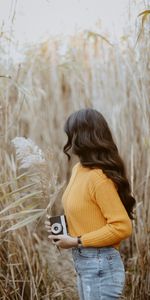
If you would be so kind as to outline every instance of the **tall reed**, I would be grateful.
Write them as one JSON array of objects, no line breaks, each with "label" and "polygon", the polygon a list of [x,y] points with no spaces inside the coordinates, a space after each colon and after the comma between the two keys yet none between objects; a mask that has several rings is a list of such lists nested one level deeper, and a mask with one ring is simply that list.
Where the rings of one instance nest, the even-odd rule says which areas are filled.
[{"label": "tall reed", "polygon": [[[84,107],[94,107],[103,113],[108,121],[121,154],[125,162],[133,193],[137,201],[135,211],[134,229],[132,237],[126,241],[122,242],[121,251],[125,263],[127,283],[123,299],[133,300],[144,300],[149,299],[150,291],[149,264],[149,254],[150,208],[149,203],[150,181],[150,98],[150,73],[149,68],[150,54],[149,50],[150,42],[146,37],[141,38],[135,47],[128,37],[120,45],[113,45],[97,34],[84,32],[69,39],[66,54],[61,55],[61,42],[57,39],[50,39],[39,45],[33,46],[26,52],[24,61],[20,65],[12,64],[9,68],[9,75],[1,61],[1,74],[9,76],[0,78],[0,112],[1,146],[0,159],[1,167],[0,202],[1,210],[7,209],[0,216],[2,232],[0,254],[1,263],[0,280],[0,299],[78,299],[77,295],[74,270],[70,250],[63,250],[61,255],[56,253],[54,246],[49,243],[43,224],[44,217],[14,231],[3,232],[17,222],[25,219],[25,211],[31,209],[45,209],[49,202],[48,198],[43,198],[42,188],[30,184],[34,182],[35,174],[20,172],[13,147],[10,141],[17,136],[30,137],[51,158],[48,159],[50,180],[52,190],[59,190],[55,195],[55,200],[52,210],[53,214],[62,213],[61,197],[64,187],[59,189],[59,185],[65,182],[69,179],[71,168],[75,161],[74,156],[69,166],[62,150],[66,139],[63,128],[66,117],[75,110]],[[14,207],[10,204],[26,196],[25,200]]]}]

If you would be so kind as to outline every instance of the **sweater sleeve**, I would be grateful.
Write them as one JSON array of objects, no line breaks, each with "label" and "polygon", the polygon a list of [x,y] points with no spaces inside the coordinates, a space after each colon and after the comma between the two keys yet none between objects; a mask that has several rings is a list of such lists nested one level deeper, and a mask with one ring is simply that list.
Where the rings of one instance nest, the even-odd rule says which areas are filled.
[{"label": "sweater sleeve", "polygon": [[104,173],[102,178],[101,174],[96,173],[93,186],[91,190],[91,195],[93,199],[101,210],[103,215],[106,220],[106,224],[99,229],[82,235],[81,239],[82,245],[86,247],[90,246],[101,247],[119,243],[122,240],[128,237],[132,234],[132,223],[122,202],[120,198],[114,183],[111,179],[106,177]]}]

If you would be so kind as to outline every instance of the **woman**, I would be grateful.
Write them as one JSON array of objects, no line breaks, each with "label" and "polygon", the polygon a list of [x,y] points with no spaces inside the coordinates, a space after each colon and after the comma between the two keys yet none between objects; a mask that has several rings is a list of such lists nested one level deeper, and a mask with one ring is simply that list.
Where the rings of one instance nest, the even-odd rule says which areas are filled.
[{"label": "woman", "polygon": [[[70,161],[70,155],[67,151],[71,150],[80,159],[73,168],[71,178],[62,198],[62,202],[67,221],[69,234],[67,236],[59,235],[56,237],[60,240],[53,243],[62,248],[72,248],[72,253],[75,269],[77,273],[77,284],[80,300],[100,300],[119,299],[122,293],[125,282],[125,272],[124,265],[119,250],[120,241],[131,235],[132,231],[133,208],[136,200],[132,197],[129,182],[126,175],[124,164],[119,154],[108,125],[102,114],[94,109],[87,108],[77,111],[69,116],[65,124],[64,129],[68,138],[66,145],[64,147],[64,152]],[[50,224],[46,221],[46,227],[50,229]],[[54,235],[49,235],[50,240],[54,239]]]}]

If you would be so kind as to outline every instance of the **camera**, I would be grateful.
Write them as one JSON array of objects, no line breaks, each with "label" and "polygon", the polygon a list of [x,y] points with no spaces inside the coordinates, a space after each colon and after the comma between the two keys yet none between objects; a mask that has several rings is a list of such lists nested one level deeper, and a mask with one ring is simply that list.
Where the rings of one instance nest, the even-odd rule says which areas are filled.
[{"label": "camera", "polygon": [[[64,215],[59,215],[57,216],[49,217],[49,219],[51,227],[51,233],[52,235],[56,235],[56,236],[60,234],[67,235],[67,223],[66,216]],[[54,241],[58,241],[60,239],[54,239]]]}]

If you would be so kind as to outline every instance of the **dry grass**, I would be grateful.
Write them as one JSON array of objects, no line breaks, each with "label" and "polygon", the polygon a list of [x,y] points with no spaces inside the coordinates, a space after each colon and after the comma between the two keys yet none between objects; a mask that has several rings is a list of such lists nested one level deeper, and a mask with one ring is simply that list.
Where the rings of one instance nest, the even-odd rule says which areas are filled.
[{"label": "dry grass", "polygon": [[[43,213],[41,218],[32,223],[15,231],[3,232],[9,227],[17,222],[25,219],[26,215],[20,213],[26,210],[45,209],[54,195],[56,201],[52,209],[53,214],[62,212],[61,197],[63,190],[58,187],[64,182],[68,180],[73,162],[69,166],[62,150],[66,138],[63,129],[64,120],[69,113],[77,109],[90,106],[98,109],[104,114],[111,127],[122,157],[126,164],[133,193],[137,201],[135,211],[136,215],[133,235],[129,240],[122,243],[122,253],[126,268],[127,282],[124,299],[133,300],[145,300],[150,298],[149,256],[150,206],[149,207],[150,177],[150,78],[149,64],[150,58],[149,48],[150,44],[147,35],[140,37],[136,47],[133,46],[130,37],[125,39],[120,47],[110,44],[100,36],[92,33],[88,34],[80,34],[74,37],[70,38],[66,55],[60,56],[61,42],[55,38],[35,47],[31,47],[26,54],[24,62],[19,65],[6,65],[1,62],[1,75],[6,76],[0,78],[0,121],[1,143],[0,162],[1,166],[0,203],[1,209],[8,208],[0,217],[18,213],[13,219],[8,217],[0,221],[2,231],[1,238],[0,258],[1,262],[0,279],[0,299],[25,299],[61,299],[78,299],[75,284],[75,276],[70,251],[62,251],[61,257],[49,243],[43,225],[44,218]],[[17,136],[30,137],[48,155],[46,177],[37,177],[37,171],[22,174],[18,169],[18,164],[10,141]],[[51,196],[47,197],[47,182],[51,183]],[[12,207],[13,202],[17,204]]]}]

